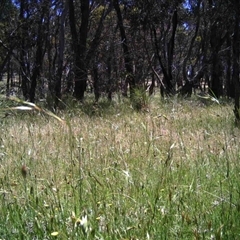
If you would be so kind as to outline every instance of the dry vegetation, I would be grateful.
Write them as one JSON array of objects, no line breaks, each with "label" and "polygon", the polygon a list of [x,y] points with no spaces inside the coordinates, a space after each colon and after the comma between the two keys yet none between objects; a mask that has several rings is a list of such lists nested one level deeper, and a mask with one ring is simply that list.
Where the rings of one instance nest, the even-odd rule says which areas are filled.
[{"label": "dry vegetation", "polygon": [[[238,162],[239,154],[239,129],[235,127],[231,104],[211,104],[207,106],[198,101],[172,99],[164,103],[154,99],[150,99],[148,111],[135,111],[125,103],[118,103],[81,106],[77,109],[67,110],[59,114],[65,121],[65,125],[49,116],[36,113],[13,113],[1,119],[0,186],[1,196],[0,205],[3,213],[0,218],[0,234],[3,239],[49,239],[53,238],[66,239],[145,239],[238,239],[240,232],[238,221],[240,214],[239,191],[240,187]],[[27,177],[21,172],[22,166],[26,166]]]}]

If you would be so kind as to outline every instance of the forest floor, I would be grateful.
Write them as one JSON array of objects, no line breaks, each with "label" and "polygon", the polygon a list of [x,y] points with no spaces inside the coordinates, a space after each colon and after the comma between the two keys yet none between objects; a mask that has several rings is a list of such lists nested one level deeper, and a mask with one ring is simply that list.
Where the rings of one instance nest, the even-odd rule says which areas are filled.
[{"label": "forest floor", "polygon": [[[99,104],[87,103],[80,105],[76,104],[56,114],[65,121],[62,121],[43,111],[0,111],[0,205],[1,209],[0,220],[0,239],[139,239],[240,239],[240,167],[239,163],[240,129],[234,125],[233,107],[231,103],[204,102],[200,99],[181,100],[177,99],[161,100],[159,96],[148,99],[146,108],[136,112],[127,100],[117,100],[110,103],[102,100]],[[5,105],[1,101],[1,108]]]}]

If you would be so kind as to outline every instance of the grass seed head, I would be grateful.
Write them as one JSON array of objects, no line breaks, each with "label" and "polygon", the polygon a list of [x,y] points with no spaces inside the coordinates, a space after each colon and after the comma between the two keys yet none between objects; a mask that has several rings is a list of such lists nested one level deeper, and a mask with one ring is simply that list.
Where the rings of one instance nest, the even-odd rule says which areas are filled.
[{"label": "grass seed head", "polygon": [[24,165],[22,165],[21,171],[23,178],[26,178],[27,176],[27,167]]}]

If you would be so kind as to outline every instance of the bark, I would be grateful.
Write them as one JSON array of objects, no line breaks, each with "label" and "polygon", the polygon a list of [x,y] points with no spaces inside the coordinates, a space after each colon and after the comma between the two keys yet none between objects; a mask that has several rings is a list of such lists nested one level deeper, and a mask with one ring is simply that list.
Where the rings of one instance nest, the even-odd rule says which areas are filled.
[{"label": "bark", "polygon": [[[200,23],[200,14],[199,9],[200,11],[200,5],[202,1],[200,0],[198,0],[197,7],[197,14],[198,14],[197,18],[195,31],[190,43],[187,53],[187,54],[183,61],[183,65],[182,69],[183,77],[186,86],[183,86],[183,89],[185,89],[183,94],[185,95],[186,94],[189,96],[191,96],[192,92],[192,83],[190,83],[188,78],[187,77],[187,73],[186,69],[187,63],[191,55],[192,51],[196,38],[197,37]],[[192,80],[194,79],[190,79],[190,81]]]},{"label": "bark", "polygon": [[87,65],[85,61],[86,60],[87,42],[88,31],[89,19],[90,10],[89,5],[89,0],[81,0],[81,23],[79,31],[79,35],[78,35],[76,26],[76,22],[74,5],[73,0],[68,0],[69,12],[69,19],[72,39],[72,43],[73,49],[75,56],[74,62],[75,67],[74,68],[75,77],[74,84],[75,82],[74,89],[74,95],[77,99],[82,101],[84,98],[84,94],[86,90],[87,80]]},{"label": "bark", "polygon": [[234,85],[231,72],[232,66],[232,54],[231,47],[232,49],[231,38],[231,34],[229,31],[227,38],[227,47],[228,49],[226,57],[227,68],[226,75],[226,84],[227,96],[231,98],[234,98]]},{"label": "bark", "polygon": [[2,81],[3,73],[4,69],[8,62],[10,58],[12,53],[10,52],[12,51],[8,51],[8,52],[0,66],[0,81]]},{"label": "bark", "polygon": [[95,61],[93,69],[93,85],[95,98],[95,102],[99,102],[98,101],[100,97],[99,81],[98,65],[98,63],[99,62]]},{"label": "bark", "polygon": [[111,101],[112,99],[112,86],[113,88],[112,83],[112,64],[113,58],[112,54],[114,51],[113,47],[112,45],[114,44],[111,44],[110,49],[108,53],[107,64],[107,79],[108,77],[107,92],[108,100]]},{"label": "bark", "polygon": [[44,43],[46,39],[45,36],[46,38],[45,24],[47,24],[46,19],[44,19],[45,15],[48,16],[49,6],[48,8],[47,0],[43,3],[43,5],[41,10],[42,12],[40,18],[38,22],[38,27],[36,48],[36,53],[34,66],[31,78],[31,83],[30,87],[29,98],[30,102],[35,102],[35,95],[37,83],[37,80],[40,76],[41,71],[44,57],[45,52]]},{"label": "bark", "polygon": [[93,39],[90,45],[90,48],[88,52],[87,51],[86,61],[87,65],[89,64],[92,59],[96,54],[95,54],[99,45],[101,41],[101,36],[104,26],[104,21],[109,13],[110,13],[112,9],[112,5],[110,3],[107,8],[106,7],[102,13],[100,20]]},{"label": "bark", "polygon": [[10,80],[11,76],[10,78],[11,73],[10,60],[10,59],[9,57],[8,64],[7,73],[7,77],[6,92],[6,96],[9,97],[10,95]]},{"label": "bark", "polygon": [[[29,80],[27,76],[27,70],[26,57],[27,59],[26,52],[27,52],[25,46],[25,38],[27,35],[27,33],[26,24],[24,24],[21,30],[21,43],[20,58],[20,62],[21,74],[22,82],[21,86],[23,95],[26,101],[29,97]],[[19,16],[21,21],[24,21],[24,12],[26,7],[25,4],[25,0],[21,0],[20,5],[20,16]]]},{"label": "bark", "polygon": [[[227,35],[228,34],[226,34],[222,36],[222,29],[221,24],[222,26],[223,22],[222,16],[217,16],[212,23],[210,29],[210,42],[212,54],[211,59],[212,64],[211,69],[211,92],[210,92],[214,97],[218,98],[223,95],[223,90],[222,71],[221,60],[219,56],[219,53],[222,46],[226,39]],[[217,10],[213,4],[211,0],[209,2],[211,10],[212,16],[213,16],[217,14]]]},{"label": "bark", "polygon": [[[178,17],[177,10],[175,10],[173,14],[172,21],[172,32],[171,37],[168,43],[168,47],[167,52],[168,52],[167,56],[167,60],[168,68],[167,66],[168,72],[168,78],[166,83],[167,87],[171,88],[172,86],[171,82],[172,80],[172,68],[174,52],[175,38],[176,32],[178,21]],[[171,91],[174,89],[170,89]]]},{"label": "bark", "polygon": [[63,63],[64,54],[65,42],[65,22],[67,14],[68,9],[68,5],[66,3],[65,5],[61,15],[60,20],[59,40],[58,55],[57,69],[57,73],[55,83],[55,108],[58,107],[59,101],[61,98],[62,79]]},{"label": "bark", "polygon": [[42,63],[42,58],[41,60],[42,52],[42,45],[39,41],[37,48],[36,58],[35,65],[32,76],[31,77],[31,84],[30,88],[29,97],[30,102],[35,102],[35,95],[37,83],[37,79],[40,75],[40,71]]},{"label": "bark", "polygon": [[[160,56],[159,40],[157,37],[157,32],[155,26],[152,25],[152,29],[156,51],[156,53],[163,75],[163,83],[160,87],[161,94],[163,97],[165,93],[167,95],[171,95],[174,93],[174,89],[172,81],[172,68],[174,52],[175,38],[178,21],[178,17],[177,10],[175,10],[173,14],[172,19],[171,26],[172,24],[172,30],[170,38],[167,44],[167,48],[164,53],[163,55],[163,60],[161,54]],[[165,61],[163,63],[163,61],[165,57],[164,56],[167,56]],[[166,30],[169,31],[169,29]]]},{"label": "bark", "polygon": [[220,65],[218,54],[218,53],[219,52],[214,50],[212,57],[212,61],[211,78],[211,92],[210,92],[214,97],[219,98],[222,94],[222,78],[221,74]]},{"label": "bark", "polygon": [[155,76],[153,72],[151,75],[151,79],[152,79],[151,83],[149,87],[149,96],[153,95],[155,84]]},{"label": "bark", "polygon": [[240,72],[239,65],[240,49],[239,51],[240,45],[240,36],[239,32],[240,20],[240,4],[238,0],[234,0],[235,10],[235,21],[234,26],[233,45],[233,80],[235,88],[235,108],[234,110],[236,122],[240,123],[240,102],[239,104],[240,98],[240,91],[239,74]]},{"label": "bark", "polygon": [[113,5],[115,9],[117,16],[118,20],[118,24],[120,32],[122,44],[124,55],[124,60],[126,72],[126,85],[130,84],[129,85],[130,91],[130,97],[132,97],[134,93],[135,84],[135,80],[133,72],[133,67],[132,62],[131,55],[129,51],[129,48],[127,39],[124,26],[123,21],[121,10],[119,4],[119,0],[113,0]]},{"label": "bark", "polygon": [[[93,56],[94,58],[94,55],[97,60],[98,58],[96,55],[97,49],[101,41],[101,36],[104,26],[103,24],[105,19],[112,9],[112,5],[110,3],[104,10],[102,13],[101,17],[92,42],[91,43],[89,51],[87,52],[86,61],[85,61],[87,65],[88,66],[92,60]],[[94,89],[95,99],[96,103],[99,100],[100,96],[99,80],[98,67],[98,63],[95,59],[93,66],[93,81],[94,79],[93,85]],[[109,88],[109,86],[106,87]]]}]

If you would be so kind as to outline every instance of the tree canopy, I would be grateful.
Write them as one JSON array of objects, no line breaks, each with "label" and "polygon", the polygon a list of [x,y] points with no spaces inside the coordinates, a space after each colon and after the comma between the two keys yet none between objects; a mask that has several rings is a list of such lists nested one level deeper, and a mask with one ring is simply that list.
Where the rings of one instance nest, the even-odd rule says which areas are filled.
[{"label": "tree canopy", "polygon": [[225,1],[221,0],[173,0],[169,1],[161,0],[130,0],[82,0],[78,1],[68,0],[56,0],[52,1],[44,0],[5,0],[0,2],[0,80],[6,80],[6,95],[18,87],[18,92],[24,99],[32,102],[50,95],[55,99],[53,103],[56,107],[63,94],[72,94],[77,99],[81,101],[85,98],[85,92],[93,92],[96,100],[101,96],[105,95],[111,100],[114,93],[120,92],[125,96],[133,96],[136,89],[148,89],[151,95],[154,89],[159,89],[162,96],[178,94],[190,96],[195,89],[204,92],[209,92],[213,97],[218,98],[225,96],[235,99],[236,108],[238,113],[239,97],[239,44],[240,40],[239,31],[240,26],[239,19],[240,8],[238,0]]}]

